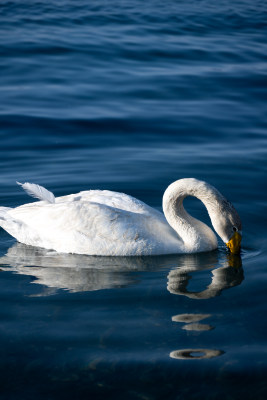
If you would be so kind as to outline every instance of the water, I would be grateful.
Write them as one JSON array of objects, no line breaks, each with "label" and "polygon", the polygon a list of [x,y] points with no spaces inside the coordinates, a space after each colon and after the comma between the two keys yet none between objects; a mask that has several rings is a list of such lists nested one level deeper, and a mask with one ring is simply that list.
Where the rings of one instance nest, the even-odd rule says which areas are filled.
[{"label": "water", "polygon": [[[221,241],[218,251],[199,255],[140,258],[104,258],[57,254],[19,244],[4,231],[0,230],[0,299],[0,384],[1,399],[107,398],[120,399],[169,399],[266,398],[267,351],[265,306],[266,302],[267,144],[266,88],[267,84],[266,3],[259,0],[212,3],[207,1],[115,1],[33,1],[2,1],[0,8],[1,54],[0,159],[1,205],[13,207],[32,200],[16,185],[15,181],[29,181],[44,185],[58,196],[89,189],[108,189],[128,193],[160,210],[163,191],[172,181],[184,177],[194,177],[208,181],[234,203],[243,221],[243,247],[241,257],[229,258]],[[187,200],[186,206],[194,216],[208,223],[208,215],[198,201]]]}]

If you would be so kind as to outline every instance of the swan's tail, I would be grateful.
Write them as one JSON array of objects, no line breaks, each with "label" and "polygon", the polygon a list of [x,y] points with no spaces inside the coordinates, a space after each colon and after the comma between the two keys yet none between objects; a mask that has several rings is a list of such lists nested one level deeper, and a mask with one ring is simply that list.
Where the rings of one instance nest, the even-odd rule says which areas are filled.
[{"label": "swan's tail", "polygon": [[42,186],[35,184],[29,183],[27,182],[23,184],[19,182],[16,183],[21,186],[22,186],[23,189],[31,196],[40,200],[45,201],[51,203],[55,203],[55,198],[54,194],[46,189]]},{"label": "swan's tail", "polygon": [[0,227],[1,225],[1,221],[6,220],[10,218],[12,218],[8,215],[7,211],[11,209],[12,208],[4,207],[0,207]]},{"label": "swan's tail", "polygon": [[26,224],[22,221],[14,218],[10,215],[9,211],[13,209],[12,208],[4,207],[0,207],[0,227],[1,227],[12,236],[18,240],[19,241],[20,241],[20,237],[24,237],[25,233],[28,229]]},{"label": "swan's tail", "polygon": [[[32,229],[29,230],[27,224],[20,220],[12,217],[9,212],[13,208],[4,207],[0,207],[0,226],[19,241],[24,241],[25,235],[28,237],[28,241],[30,244],[30,236],[33,236],[36,240],[37,233]],[[35,184],[27,183],[22,184],[18,182],[17,183],[22,186],[25,191],[30,195],[41,200],[51,203],[55,203],[55,197],[52,192],[49,191],[43,187]],[[19,240],[22,238],[24,240]]]},{"label": "swan's tail", "polygon": [[13,209],[6,207],[0,207],[0,227],[1,227],[6,230],[7,226],[11,225],[11,226],[15,224],[17,225],[18,223],[18,221],[11,217],[8,212],[8,211]]}]

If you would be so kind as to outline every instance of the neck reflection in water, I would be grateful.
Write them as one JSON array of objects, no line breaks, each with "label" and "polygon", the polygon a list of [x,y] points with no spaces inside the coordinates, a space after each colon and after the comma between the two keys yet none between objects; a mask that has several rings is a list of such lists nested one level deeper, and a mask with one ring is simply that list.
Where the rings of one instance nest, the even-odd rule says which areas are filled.
[{"label": "neck reflection in water", "polygon": [[[229,254],[219,261],[217,258],[217,253],[214,252],[209,254],[209,259],[204,260],[207,262],[200,262],[202,255],[196,258],[192,257],[182,260],[180,260],[185,262],[180,263],[180,267],[170,271],[168,275],[168,281],[167,288],[170,293],[177,295],[182,295],[195,300],[208,299],[220,295],[223,290],[239,285],[243,281],[244,277],[242,266],[242,262],[240,256]],[[177,322],[186,323],[180,328],[189,331],[197,332],[214,330],[214,327],[208,324],[204,324],[199,322],[212,316],[209,314],[180,314],[172,317],[172,322]],[[217,357],[223,355],[224,351],[216,349],[202,349],[191,348],[175,350],[170,353],[170,357],[181,360],[199,360]],[[211,270],[211,282],[205,289],[198,291],[192,291],[188,290],[189,282],[195,272],[200,270],[204,271]]]},{"label": "neck reflection in water", "polygon": [[[212,252],[209,259],[205,263],[201,264],[201,257],[188,256],[187,258],[181,259],[180,266],[175,269],[170,271],[168,275],[168,281],[167,288],[170,293],[178,295],[182,295],[192,299],[208,299],[220,295],[223,290],[239,285],[243,281],[244,277],[241,259],[239,255],[228,254],[225,258],[219,261],[217,257],[217,252]],[[189,283],[192,278],[193,273],[200,270],[202,271],[211,270],[211,282],[205,289],[198,291],[189,291],[188,288]],[[218,268],[218,262],[220,266]]]}]

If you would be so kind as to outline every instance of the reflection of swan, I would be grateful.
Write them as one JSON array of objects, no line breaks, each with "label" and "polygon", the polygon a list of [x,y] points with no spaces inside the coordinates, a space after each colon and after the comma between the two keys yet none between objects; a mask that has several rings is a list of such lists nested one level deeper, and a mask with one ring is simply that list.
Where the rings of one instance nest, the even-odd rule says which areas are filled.
[{"label": "reflection of swan", "polygon": [[[168,275],[168,282],[167,289],[173,294],[183,295],[192,299],[208,299],[220,295],[222,290],[239,285],[244,280],[241,259],[238,255],[228,255],[225,259],[218,262],[217,257],[217,253],[212,252],[207,254],[185,256],[180,258],[180,267],[170,271]],[[209,314],[193,314],[187,313],[172,316],[172,321],[186,324],[180,328],[189,332],[199,333],[205,331],[210,331],[215,328],[209,324],[198,323],[212,316]],[[170,352],[170,357],[181,360],[193,360],[213,358],[224,354],[223,350],[214,349],[190,348],[177,350]],[[192,273],[198,271],[205,271],[212,268],[212,281],[207,288],[201,291],[189,291],[187,287]],[[217,265],[223,265],[216,269]]]},{"label": "reflection of swan", "polygon": [[191,323],[193,324],[187,324],[182,327],[181,328],[181,329],[189,331],[209,331],[214,329],[214,327],[209,324],[195,323]]},{"label": "reflection of swan", "polygon": [[[184,276],[191,272],[203,269],[204,262],[208,269],[218,264],[217,252],[203,253],[191,255],[173,255],[154,257],[101,257],[58,253],[53,251],[26,245],[19,243],[15,243],[8,251],[6,255],[0,258],[0,264],[4,270],[36,277],[35,283],[39,283],[51,288],[66,289],[73,292],[105,289],[125,286],[135,282],[135,278],[133,274],[129,274],[129,272],[140,271],[154,271],[162,268],[169,269],[181,265],[180,269],[171,270],[168,276],[168,290],[176,294],[182,294],[190,297],[190,293],[182,290]],[[220,290],[241,283],[242,279],[237,283],[233,282],[221,288]],[[181,269],[181,274],[177,273]]]},{"label": "reflection of swan", "polygon": [[[25,245],[20,243],[15,243],[8,251],[6,255],[0,258],[0,265],[3,265],[2,270],[15,272],[15,273],[33,276],[37,279],[33,282],[52,288],[59,289],[66,289],[72,292],[87,291],[124,287],[137,281],[133,274],[129,275],[129,271],[135,271],[155,269],[160,266],[162,261],[160,257],[156,261],[154,257],[101,257],[78,255],[62,254],[44,249]],[[172,257],[168,257],[166,262],[172,262]]]},{"label": "reflection of swan", "polygon": [[185,349],[181,350],[172,351],[169,356],[172,358],[181,359],[185,360],[186,359],[204,359],[217,357],[223,354],[224,354],[224,352],[220,350],[206,349]]},{"label": "reflection of swan", "polygon": [[208,324],[199,323],[199,320],[200,321],[207,318],[211,316],[210,314],[179,314],[181,315],[176,315],[172,317],[172,321],[177,322],[183,322],[187,323],[185,325],[181,327],[181,329],[189,331],[205,331],[214,329],[214,327]]},{"label": "reflection of swan", "polygon": [[55,198],[53,194],[44,188],[37,185],[26,183],[22,185],[26,192],[44,201],[24,205],[13,209],[0,206],[0,225],[20,242],[30,245],[51,249],[64,253],[111,256],[155,255],[164,254],[191,253],[209,251],[217,248],[217,240],[215,234],[208,226],[192,217],[186,212],[183,206],[183,200],[188,196],[194,196],[201,200],[206,207],[215,230],[233,253],[238,253],[240,249],[241,235],[241,221],[235,209],[216,189],[205,182],[191,178],[178,180],[169,186],[163,195],[163,209],[165,215],[134,198],[121,193],[97,190],[81,192],[77,194]]},{"label": "reflection of swan", "polygon": [[196,322],[198,322],[211,316],[211,314],[180,314],[172,317],[172,321],[177,322],[183,322],[189,324]]},{"label": "reflection of swan", "polygon": [[[187,287],[191,278],[190,274],[198,270],[195,265],[188,265],[170,271],[168,275],[168,284],[167,288],[170,293],[185,296],[192,299],[208,299],[220,295],[223,290],[239,285],[244,279],[243,271],[240,257],[236,255],[231,255],[225,263],[226,265],[222,267],[212,269],[212,281],[204,291],[194,291],[190,292]],[[201,269],[209,269],[212,267],[208,266]]]}]

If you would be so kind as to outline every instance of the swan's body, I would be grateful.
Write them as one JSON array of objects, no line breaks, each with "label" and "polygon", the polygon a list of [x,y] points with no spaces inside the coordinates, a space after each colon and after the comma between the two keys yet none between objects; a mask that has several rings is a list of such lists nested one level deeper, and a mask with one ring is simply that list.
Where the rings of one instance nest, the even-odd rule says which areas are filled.
[{"label": "swan's body", "polygon": [[189,195],[197,197],[205,204],[215,229],[225,242],[229,241],[233,234],[232,229],[241,230],[241,223],[237,213],[231,204],[214,188],[205,182],[190,178],[178,180],[168,187],[163,198],[163,209],[165,215],[134,198],[125,194],[108,191],[90,190],[66,196],[55,198],[52,193],[37,185],[27,184],[22,185],[25,190],[37,197],[45,200],[33,203],[26,204],[16,208],[0,207],[0,225],[20,242],[30,245],[56,250],[57,252],[108,256],[130,256],[184,253],[190,253],[213,250],[217,248],[217,239],[212,230],[206,225],[190,216],[183,207],[183,199]]}]

